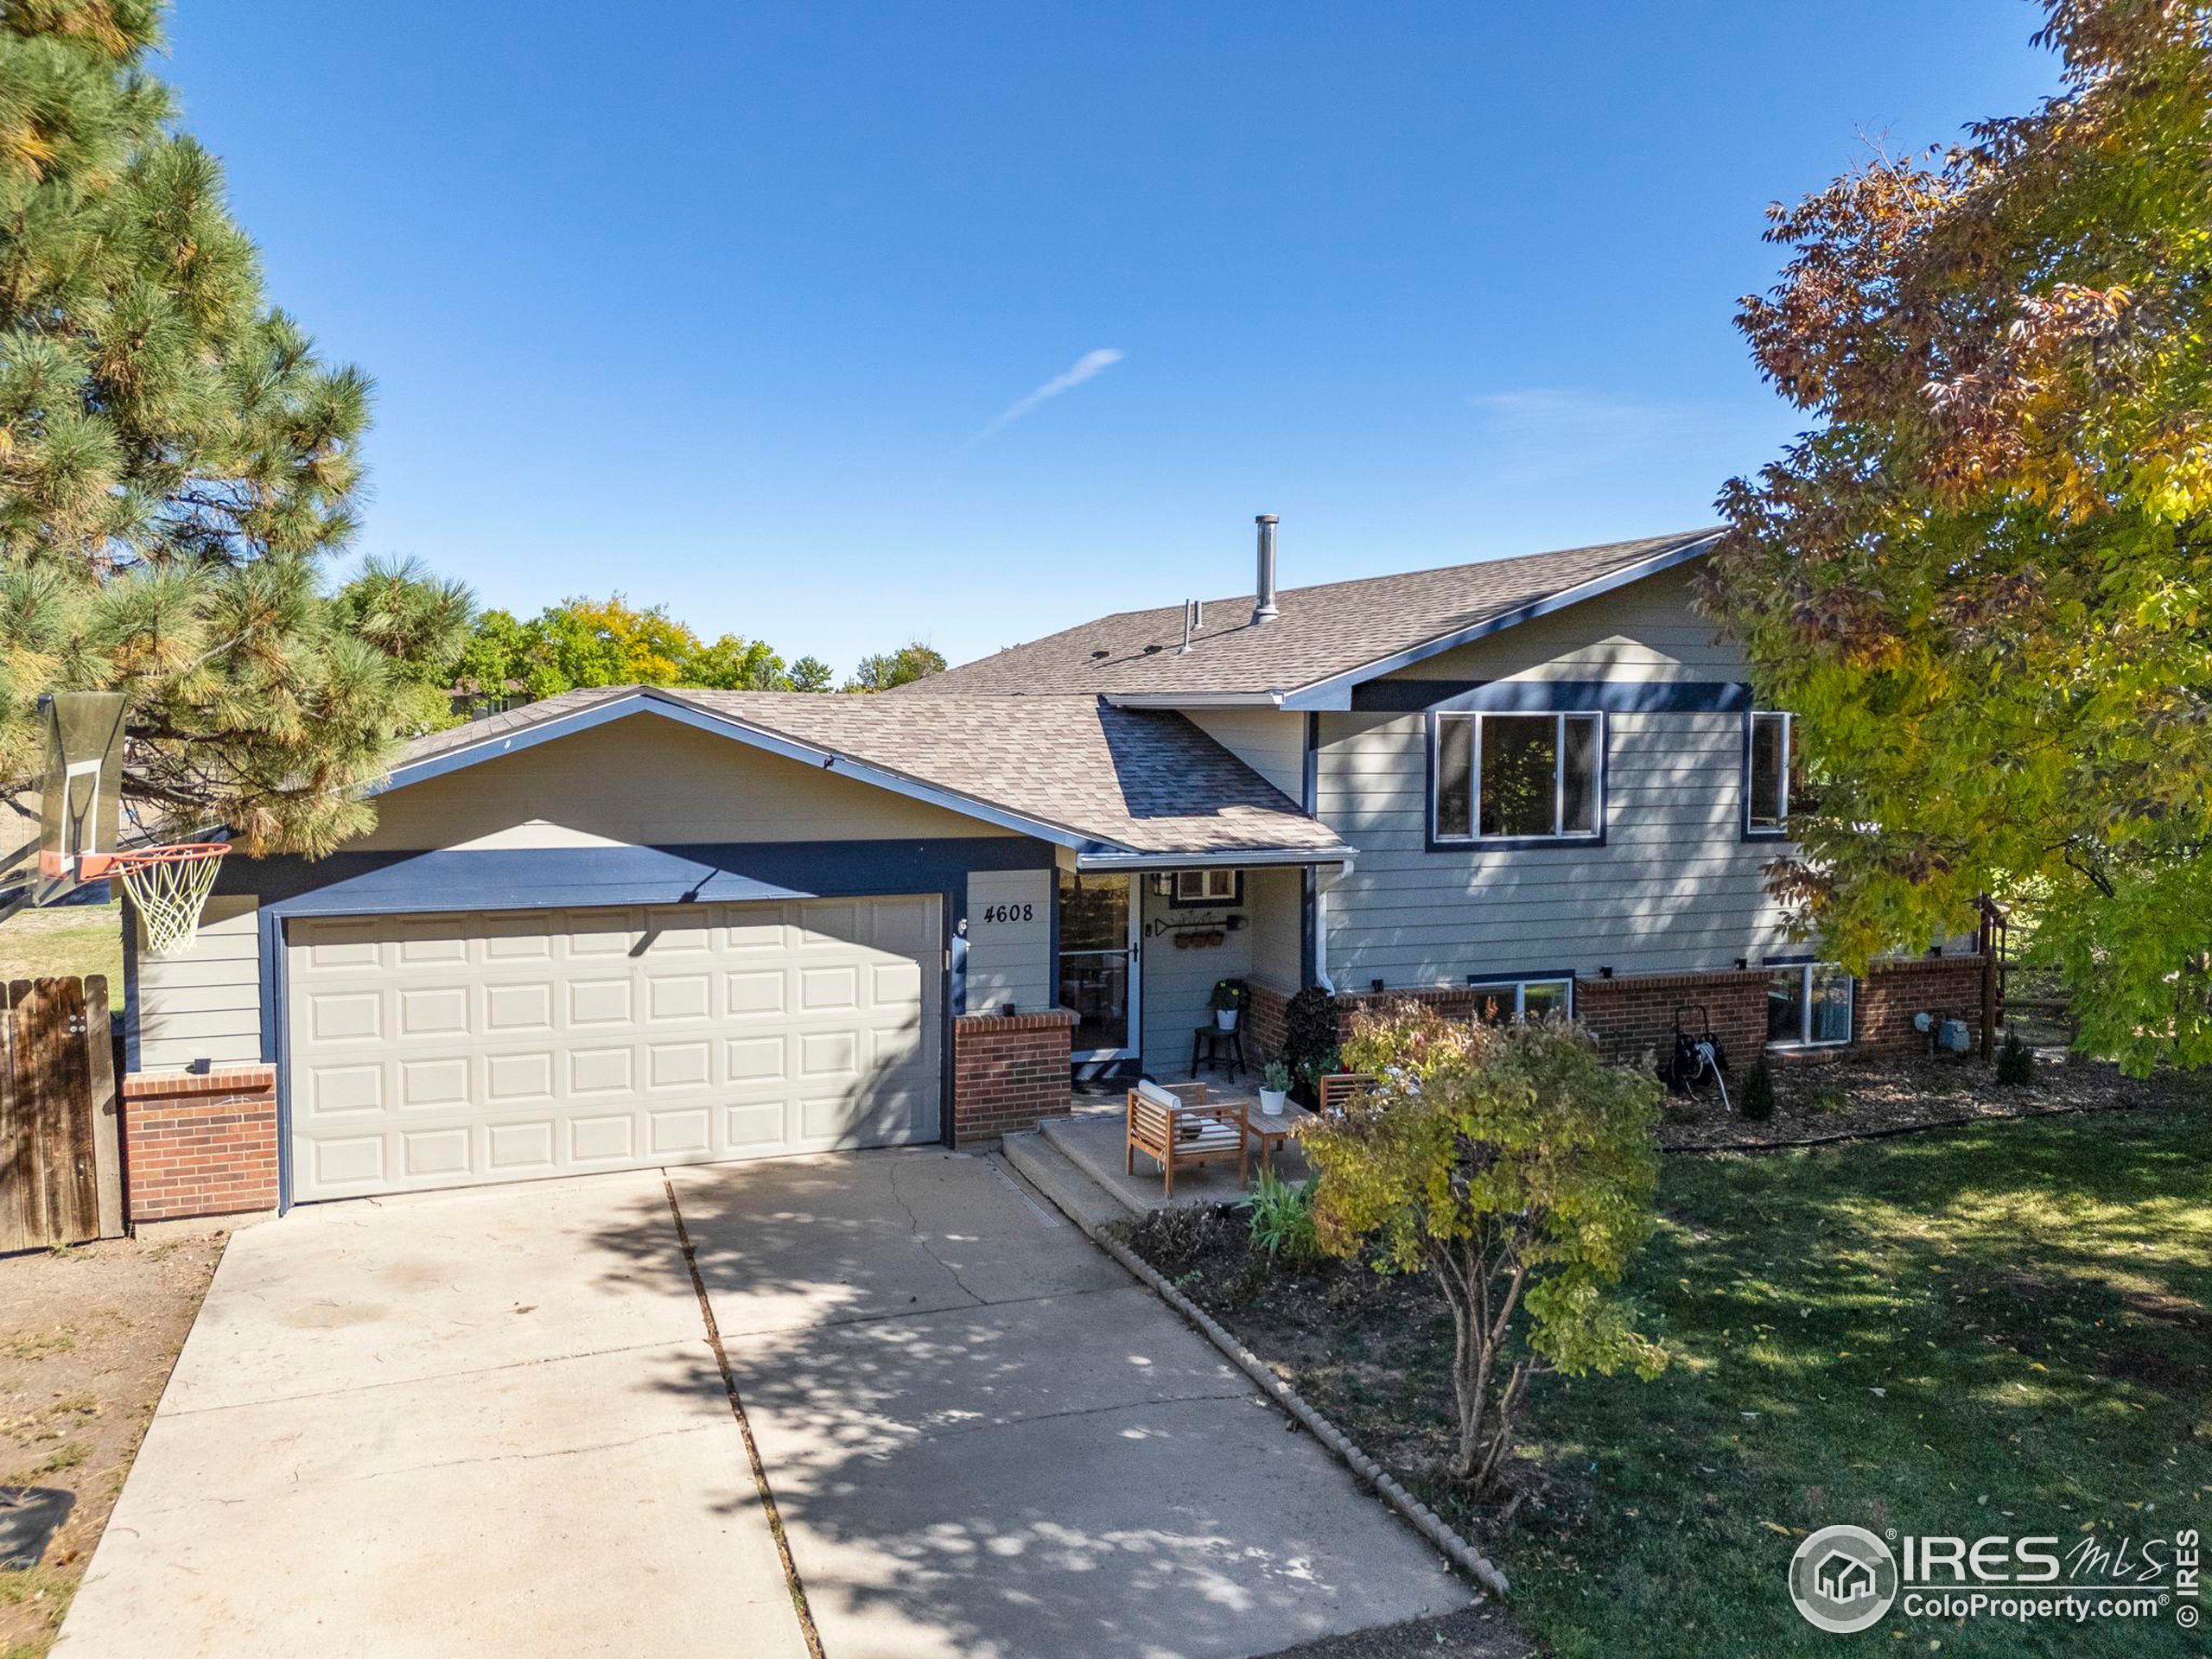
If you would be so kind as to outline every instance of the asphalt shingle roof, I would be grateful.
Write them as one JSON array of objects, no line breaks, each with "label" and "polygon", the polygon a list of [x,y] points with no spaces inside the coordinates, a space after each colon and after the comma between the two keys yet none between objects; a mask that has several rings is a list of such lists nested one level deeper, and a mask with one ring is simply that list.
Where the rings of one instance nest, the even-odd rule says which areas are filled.
[{"label": "asphalt shingle roof", "polygon": [[893,695],[902,698],[1085,693],[1106,695],[1279,693],[1323,681],[1488,621],[1666,553],[1683,550],[1716,533],[1704,531],[1280,591],[1278,617],[1255,626],[1250,593],[1209,601],[1192,650],[1184,653],[1181,605],[1112,614],[912,683]]},{"label": "asphalt shingle roof", "polygon": [[402,767],[509,736],[606,702],[640,695],[721,715],[1005,810],[1046,822],[1112,847],[1156,854],[1349,854],[1337,836],[1179,714],[1114,709],[1094,696],[901,698],[881,695],[740,692],[626,686],[570,692],[419,739],[404,753]]}]

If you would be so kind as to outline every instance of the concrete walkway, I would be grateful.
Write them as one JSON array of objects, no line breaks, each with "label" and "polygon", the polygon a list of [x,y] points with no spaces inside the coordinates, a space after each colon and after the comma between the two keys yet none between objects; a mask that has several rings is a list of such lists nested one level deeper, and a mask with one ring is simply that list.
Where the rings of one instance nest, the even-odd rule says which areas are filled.
[{"label": "concrete walkway", "polygon": [[[313,1207],[235,1236],[55,1651],[63,1659],[289,1659],[476,1654],[798,1656],[806,1647],[658,1173]],[[1237,1656],[1467,1605],[1469,1592],[1217,1354],[992,1159],[916,1150],[674,1171],[671,1179],[828,1659]]]},{"label": "concrete walkway", "polygon": [[1236,1656],[1268,1654],[1304,1640],[1465,1607],[1472,1598],[1427,1548],[1205,1343],[993,1159],[921,1151],[685,1170],[675,1185],[829,1659]]}]

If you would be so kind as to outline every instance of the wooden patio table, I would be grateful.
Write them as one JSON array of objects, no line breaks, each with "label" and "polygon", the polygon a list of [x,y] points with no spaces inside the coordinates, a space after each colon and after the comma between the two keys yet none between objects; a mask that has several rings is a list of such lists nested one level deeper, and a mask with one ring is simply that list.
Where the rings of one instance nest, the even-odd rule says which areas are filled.
[{"label": "wooden patio table", "polygon": [[1246,1125],[1249,1134],[1260,1144],[1262,1168],[1271,1173],[1274,1151],[1286,1141],[1297,1137],[1308,1126],[1319,1121],[1316,1114],[1292,1102],[1286,1102],[1281,1114],[1271,1116],[1262,1112],[1255,1096],[1246,1103]]}]

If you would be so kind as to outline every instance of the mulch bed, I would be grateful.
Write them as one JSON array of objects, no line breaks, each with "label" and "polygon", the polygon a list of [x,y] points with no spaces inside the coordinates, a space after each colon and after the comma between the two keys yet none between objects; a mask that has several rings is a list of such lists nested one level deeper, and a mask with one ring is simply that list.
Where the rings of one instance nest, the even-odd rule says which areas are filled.
[{"label": "mulch bed", "polygon": [[[2108,1063],[2079,1059],[2037,1062],[2032,1082],[2006,1088],[1995,1084],[1993,1068],[1974,1058],[1852,1058],[1773,1067],[1777,1101],[1774,1118],[1762,1124],[1722,1110],[1717,1101],[1688,1103],[1670,1098],[1659,1138],[1662,1147],[1673,1152],[1755,1150],[1885,1135],[1985,1121],[2205,1101],[2209,1090],[2205,1079],[2170,1071],[2131,1080]],[[1745,1070],[1739,1066],[1731,1080],[1732,1093],[1740,1094]]]}]

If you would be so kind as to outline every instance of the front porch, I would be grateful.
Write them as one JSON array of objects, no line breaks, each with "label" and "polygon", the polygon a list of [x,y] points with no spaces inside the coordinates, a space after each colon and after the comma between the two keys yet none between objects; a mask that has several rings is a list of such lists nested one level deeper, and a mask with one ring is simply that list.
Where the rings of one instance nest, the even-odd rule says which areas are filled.
[{"label": "front porch", "polygon": [[[1142,1154],[1136,1154],[1135,1173],[1127,1167],[1126,1088],[1077,1095],[1074,1111],[1065,1118],[1040,1120],[1038,1129],[1046,1142],[1130,1215],[1141,1217],[1159,1209],[1235,1204],[1249,1196],[1264,1162],[1260,1146],[1252,1144],[1249,1176],[1240,1186],[1236,1165],[1229,1161],[1179,1167],[1173,1198],[1167,1195],[1159,1164]],[[1272,1154],[1272,1166],[1277,1177],[1294,1185],[1306,1179],[1311,1169],[1294,1141],[1287,1141]],[[1224,1087],[1213,1099],[1243,1099],[1245,1091]],[[1263,1122],[1255,1097],[1246,1100],[1249,1116]]]},{"label": "front porch", "polygon": [[[1271,987],[1280,997],[1301,982],[1303,872],[1294,866],[1210,867],[1160,872],[1059,872],[1058,897],[1058,978],[1060,1004],[1076,1016],[1070,1049],[1079,1084],[1075,1109],[1084,1110],[1084,1081],[1096,1081],[1119,1110],[1118,1084],[1141,1075],[1166,1082],[1192,1077],[1197,1033],[1213,1025],[1212,993],[1223,980]],[[1203,1065],[1198,1073],[1224,1086],[1255,1089],[1262,1063],[1248,1005],[1242,1014],[1243,1067],[1231,1073],[1224,1063]]]}]

